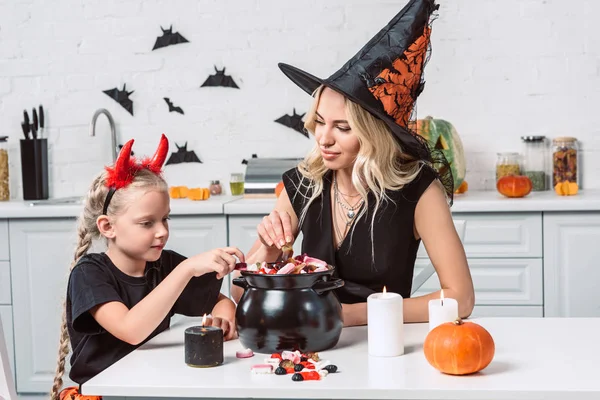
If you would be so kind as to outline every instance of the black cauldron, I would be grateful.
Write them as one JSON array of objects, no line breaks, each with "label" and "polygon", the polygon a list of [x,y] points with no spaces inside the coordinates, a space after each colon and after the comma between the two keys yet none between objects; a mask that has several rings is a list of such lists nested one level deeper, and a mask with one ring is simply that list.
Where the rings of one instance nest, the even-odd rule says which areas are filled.
[{"label": "black cauldron", "polygon": [[342,306],[332,290],[342,287],[345,281],[337,278],[332,278],[333,266],[327,271],[317,273],[269,275],[245,271],[240,272],[243,276],[233,279],[232,283],[245,289],[236,310],[236,323],[240,341],[244,347],[249,348],[258,353],[273,353],[285,350],[299,350],[303,352],[316,352],[330,349],[337,344],[343,327]]}]

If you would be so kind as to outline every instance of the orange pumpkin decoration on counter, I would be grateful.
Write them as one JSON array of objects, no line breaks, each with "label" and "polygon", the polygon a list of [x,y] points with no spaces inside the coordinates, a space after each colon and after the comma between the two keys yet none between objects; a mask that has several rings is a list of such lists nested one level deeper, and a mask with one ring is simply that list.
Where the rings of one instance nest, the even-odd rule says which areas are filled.
[{"label": "orange pumpkin decoration on counter", "polygon": [[427,360],[433,367],[443,373],[453,375],[466,375],[480,371],[489,365],[495,355],[495,343],[489,332],[480,325],[472,322],[464,322],[459,318],[457,321],[444,323],[433,329],[427,336],[424,343],[424,353]]},{"label": "orange pumpkin decoration on counter", "polygon": [[187,198],[191,200],[206,200],[210,198],[210,188],[189,188],[186,186],[174,186],[169,188],[169,194],[171,198],[176,199],[180,199]]},{"label": "orange pumpkin decoration on counter", "polygon": [[498,192],[507,197],[514,198],[519,198],[527,196],[532,190],[532,183],[530,179],[526,176],[520,175],[512,175],[508,176],[505,176],[499,179],[496,185]]},{"label": "orange pumpkin decoration on counter", "polygon": [[171,186],[173,187],[169,187],[169,194],[171,198],[175,199],[186,198],[188,193],[188,188],[185,186]]},{"label": "orange pumpkin decoration on counter", "polygon": [[454,193],[456,194],[460,194],[464,193],[468,191],[468,182],[463,180],[459,187],[456,189]]},{"label": "orange pumpkin decoration on counter", "polygon": [[275,189],[276,198],[277,197],[279,197],[284,188],[284,184],[283,181],[280,181],[277,185]]},{"label": "orange pumpkin decoration on counter", "polygon": [[564,181],[556,184],[554,189],[555,189],[556,194],[563,196],[565,196],[574,195],[578,193],[578,184],[574,182]]},{"label": "orange pumpkin decoration on counter", "polygon": [[210,190],[207,188],[193,188],[188,190],[188,192],[187,197],[191,200],[206,200],[210,198]]}]

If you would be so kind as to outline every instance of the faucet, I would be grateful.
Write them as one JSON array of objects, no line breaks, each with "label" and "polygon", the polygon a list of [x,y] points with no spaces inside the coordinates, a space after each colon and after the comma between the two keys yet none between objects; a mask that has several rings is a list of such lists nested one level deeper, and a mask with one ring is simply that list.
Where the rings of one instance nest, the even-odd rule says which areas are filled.
[{"label": "faucet", "polygon": [[112,116],[108,110],[104,109],[97,109],[94,114],[90,126],[90,136],[95,136],[95,132],[96,122],[98,118],[101,114],[105,114],[109,122],[111,132],[112,160],[114,164],[118,156],[116,132],[114,120]]}]

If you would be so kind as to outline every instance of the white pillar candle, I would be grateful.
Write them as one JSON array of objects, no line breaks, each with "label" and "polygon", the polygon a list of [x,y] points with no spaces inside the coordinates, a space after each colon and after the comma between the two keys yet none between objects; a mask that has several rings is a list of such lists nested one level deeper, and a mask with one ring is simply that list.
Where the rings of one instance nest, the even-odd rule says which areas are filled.
[{"label": "white pillar candle", "polygon": [[383,293],[374,293],[367,298],[368,332],[368,351],[371,356],[390,357],[398,356],[404,354],[403,306],[403,299],[399,294],[386,292],[385,286]]},{"label": "white pillar candle", "polygon": [[440,299],[430,300],[428,305],[429,307],[429,331],[433,330],[437,326],[446,322],[452,322],[458,319],[458,304],[456,300],[451,298],[444,298],[443,291],[441,289]]}]

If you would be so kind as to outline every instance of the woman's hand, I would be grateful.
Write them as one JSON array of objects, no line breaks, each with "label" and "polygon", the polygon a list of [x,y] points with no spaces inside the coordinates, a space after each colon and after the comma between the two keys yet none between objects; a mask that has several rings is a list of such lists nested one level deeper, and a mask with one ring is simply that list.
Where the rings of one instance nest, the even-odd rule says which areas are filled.
[{"label": "woman's hand", "polygon": [[213,271],[217,273],[217,279],[221,279],[235,269],[236,260],[235,255],[242,262],[244,262],[244,254],[237,247],[226,247],[214,249],[191,257],[180,264],[189,269],[194,278]]},{"label": "woman's hand", "polygon": [[224,340],[226,341],[234,339],[238,337],[235,323],[225,318],[215,317],[209,318],[207,320],[207,325],[221,328],[223,330]]},{"label": "woman's hand", "polygon": [[273,210],[269,215],[264,217],[257,227],[257,232],[260,240],[265,247],[275,247],[279,249],[287,243],[293,243],[294,237],[292,226],[292,219],[290,215],[287,211],[283,211]]}]

